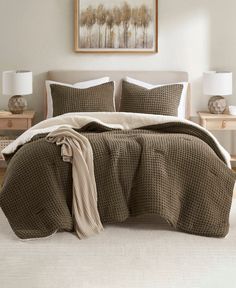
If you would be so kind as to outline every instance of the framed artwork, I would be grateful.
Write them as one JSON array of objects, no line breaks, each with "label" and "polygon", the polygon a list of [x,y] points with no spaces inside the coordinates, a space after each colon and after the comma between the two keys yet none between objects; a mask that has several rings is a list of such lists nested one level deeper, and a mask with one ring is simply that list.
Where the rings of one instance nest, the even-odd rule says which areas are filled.
[{"label": "framed artwork", "polygon": [[74,0],[75,22],[75,51],[78,52],[92,53],[99,52],[121,52],[156,53],[158,44],[158,0],[78,0]]}]

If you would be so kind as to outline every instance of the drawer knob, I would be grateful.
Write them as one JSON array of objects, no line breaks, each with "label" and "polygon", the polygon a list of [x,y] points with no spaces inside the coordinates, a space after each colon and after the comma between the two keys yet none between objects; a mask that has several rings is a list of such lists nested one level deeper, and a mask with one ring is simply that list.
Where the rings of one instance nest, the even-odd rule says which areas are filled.
[{"label": "drawer knob", "polygon": [[222,120],[222,128],[225,129],[227,124],[228,123],[224,120],[223,122]]},{"label": "drawer knob", "polygon": [[8,127],[11,128],[12,128],[13,125],[12,120],[8,120]]}]

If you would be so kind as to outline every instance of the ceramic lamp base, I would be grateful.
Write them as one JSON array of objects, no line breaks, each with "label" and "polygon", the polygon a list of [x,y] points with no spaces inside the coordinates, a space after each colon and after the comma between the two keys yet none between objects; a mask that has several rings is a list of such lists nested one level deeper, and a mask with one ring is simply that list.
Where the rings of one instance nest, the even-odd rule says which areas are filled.
[{"label": "ceramic lamp base", "polygon": [[208,103],[208,108],[210,112],[210,113],[215,114],[223,114],[227,107],[227,103],[224,97],[220,96],[215,96],[211,97]]},{"label": "ceramic lamp base", "polygon": [[19,95],[15,95],[10,98],[8,104],[9,111],[13,113],[14,114],[22,114],[23,112],[27,107],[27,102],[25,98],[23,96]]}]

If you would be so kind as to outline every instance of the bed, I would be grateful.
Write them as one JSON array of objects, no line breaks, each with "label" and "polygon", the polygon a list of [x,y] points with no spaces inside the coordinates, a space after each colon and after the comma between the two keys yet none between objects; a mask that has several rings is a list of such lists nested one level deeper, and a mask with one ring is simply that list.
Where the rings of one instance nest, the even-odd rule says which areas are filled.
[{"label": "bed", "polygon": [[[4,155],[9,164],[0,196],[0,205],[16,235],[22,239],[47,237],[58,231],[76,231],[75,225],[74,198],[75,185],[78,185],[81,193],[79,203],[90,201],[87,191],[88,186],[97,186],[93,198],[101,225],[97,232],[101,232],[103,224],[124,222],[127,218],[147,214],[162,216],[173,228],[192,234],[214,237],[225,237],[229,230],[229,216],[235,179],[235,175],[230,168],[230,157],[213,135],[203,128],[189,121],[190,109],[190,88],[186,89],[186,97],[180,110],[180,106],[184,86],[178,83],[188,82],[187,72],[137,71],[49,71],[48,80],[71,84],[109,76],[109,82],[100,84],[99,89],[93,87],[88,90],[75,87],[50,84],[53,100],[53,117],[49,117],[48,100],[45,106],[47,120],[43,121],[31,128],[5,149]],[[81,171],[79,161],[62,161],[66,155],[62,154],[62,141],[66,146],[64,134],[60,141],[51,139],[58,136],[58,129],[78,135],[78,142],[70,144],[74,147],[81,141],[87,145],[84,150],[79,148],[73,153],[80,153],[93,160],[89,167],[88,177],[78,181],[85,170]],[[150,88],[144,88],[128,81],[121,81],[126,76],[155,85]],[[77,210],[80,223],[89,222],[87,213],[79,206]],[[114,101],[121,112],[111,111]],[[102,109],[96,112],[95,101]],[[92,156],[82,154],[91,149]],[[167,105],[162,102],[167,100],[172,103]],[[116,95],[112,101],[110,94]],[[99,93],[101,97],[96,98]],[[88,182],[82,184],[83,180]]]}]

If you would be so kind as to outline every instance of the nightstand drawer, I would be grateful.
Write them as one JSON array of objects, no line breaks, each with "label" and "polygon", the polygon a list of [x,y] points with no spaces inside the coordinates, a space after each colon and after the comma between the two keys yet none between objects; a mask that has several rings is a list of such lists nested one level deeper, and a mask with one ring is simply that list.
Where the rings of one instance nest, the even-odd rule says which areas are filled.
[{"label": "nightstand drawer", "polygon": [[208,119],[210,120],[206,120],[205,124],[205,128],[211,130],[235,130],[236,128],[236,120],[222,120],[216,119],[218,120]]},{"label": "nightstand drawer", "polygon": [[5,130],[26,130],[28,127],[28,123],[27,119],[13,119],[1,118],[0,121],[0,129]]}]

